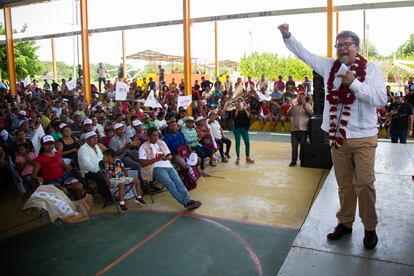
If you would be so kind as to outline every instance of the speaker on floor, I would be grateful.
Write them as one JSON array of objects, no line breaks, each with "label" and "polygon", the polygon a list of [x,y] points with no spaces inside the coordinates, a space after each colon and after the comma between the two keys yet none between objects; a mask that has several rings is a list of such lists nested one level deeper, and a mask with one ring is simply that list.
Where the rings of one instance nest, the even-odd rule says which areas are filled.
[{"label": "speaker on floor", "polygon": [[329,144],[305,144],[304,147],[304,153],[303,160],[301,160],[301,166],[303,167],[316,168],[331,169],[332,165],[331,153]]},{"label": "speaker on floor", "polygon": [[313,99],[314,107],[313,107],[315,116],[316,115],[322,115],[324,107],[325,99],[324,78],[320,75],[314,71],[313,72]]},{"label": "speaker on floor", "polygon": [[323,89],[317,88],[318,89],[314,89],[313,96],[313,102],[316,103],[320,103],[324,104],[325,98],[325,91]]},{"label": "speaker on floor", "polygon": [[322,121],[322,116],[312,116],[310,120],[310,142],[313,144],[327,144],[328,140],[327,133],[325,132],[321,129]]}]

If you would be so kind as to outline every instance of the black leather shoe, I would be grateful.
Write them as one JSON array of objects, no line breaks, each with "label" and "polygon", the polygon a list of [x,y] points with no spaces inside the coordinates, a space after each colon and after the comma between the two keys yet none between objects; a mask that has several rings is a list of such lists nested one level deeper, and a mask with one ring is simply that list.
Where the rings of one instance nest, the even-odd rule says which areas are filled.
[{"label": "black leather shoe", "polygon": [[289,167],[297,166],[295,165],[297,164],[296,161],[291,161],[289,165]]},{"label": "black leather shoe", "polygon": [[333,241],[341,239],[344,236],[352,233],[352,228],[349,228],[342,224],[338,224],[335,228],[333,232],[332,232],[327,235],[327,239]]},{"label": "black leather shoe", "polygon": [[365,230],[365,235],[363,241],[364,247],[369,250],[371,250],[375,248],[378,242],[378,238],[375,230],[371,231],[369,231]]}]

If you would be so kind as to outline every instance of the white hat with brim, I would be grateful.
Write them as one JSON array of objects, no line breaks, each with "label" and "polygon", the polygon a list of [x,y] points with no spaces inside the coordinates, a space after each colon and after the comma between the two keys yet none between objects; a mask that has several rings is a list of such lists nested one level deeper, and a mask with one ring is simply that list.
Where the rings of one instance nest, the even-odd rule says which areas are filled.
[{"label": "white hat with brim", "polygon": [[53,137],[49,135],[46,135],[42,137],[42,144],[48,143],[49,142],[53,142],[53,143],[55,142]]},{"label": "white hat with brim", "polygon": [[9,136],[9,133],[4,129],[0,132],[0,137],[4,140],[2,141],[7,141]]},{"label": "white hat with brim", "polygon": [[142,122],[139,120],[134,120],[132,123],[132,124],[134,127],[137,126],[142,125]]},{"label": "white hat with brim", "polygon": [[89,124],[93,124],[93,121],[90,119],[85,119],[83,123],[84,126]]},{"label": "white hat with brim", "polygon": [[84,136],[85,140],[91,137],[96,136],[97,136],[97,135],[95,131],[91,131],[84,134]]},{"label": "white hat with brim", "polygon": [[191,116],[187,116],[183,118],[183,122],[187,123],[185,122],[190,121],[194,122],[194,118]]},{"label": "white hat with brim", "polygon": [[125,126],[121,123],[116,123],[114,126],[114,130],[116,130],[116,129],[124,127]]},{"label": "white hat with brim", "polygon": [[61,130],[69,125],[65,124],[67,123],[62,123],[59,125],[59,129],[61,129]]},{"label": "white hat with brim", "polygon": [[394,97],[402,97],[402,92],[399,91],[394,93]]},{"label": "white hat with brim", "polygon": [[206,118],[202,116],[199,116],[196,120],[196,122],[199,122],[203,120],[206,120]]},{"label": "white hat with brim", "polygon": [[28,114],[23,110],[21,110],[17,113],[22,116],[26,116]]}]

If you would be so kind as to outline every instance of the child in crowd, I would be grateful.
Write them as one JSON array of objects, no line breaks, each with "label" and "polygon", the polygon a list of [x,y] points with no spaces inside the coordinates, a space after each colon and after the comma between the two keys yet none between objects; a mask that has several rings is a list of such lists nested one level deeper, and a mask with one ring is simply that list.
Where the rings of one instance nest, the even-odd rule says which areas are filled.
[{"label": "child in crowd", "polygon": [[138,195],[134,200],[137,203],[141,205],[145,205],[146,203],[142,197],[143,192],[140,186],[140,180],[129,177],[126,169],[124,165],[121,160],[117,159],[115,153],[111,148],[103,152],[104,157],[104,161],[106,170],[109,174],[110,183],[112,187],[119,187],[119,191],[120,207],[123,212],[128,210],[124,200],[125,190],[125,185],[132,184],[134,185]]},{"label": "child in crowd", "polygon": [[103,143],[108,149],[110,141],[113,136],[115,135],[114,131],[112,127],[107,127],[105,131],[105,135],[106,134],[104,138],[103,139]]},{"label": "child in crowd", "polygon": [[27,184],[28,183],[32,183],[32,177],[35,155],[32,151],[28,151],[28,145],[25,143],[23,143],[18,145],[17,150],[17,155],[15,161],[16,164],[19,170],[21,176]]}]

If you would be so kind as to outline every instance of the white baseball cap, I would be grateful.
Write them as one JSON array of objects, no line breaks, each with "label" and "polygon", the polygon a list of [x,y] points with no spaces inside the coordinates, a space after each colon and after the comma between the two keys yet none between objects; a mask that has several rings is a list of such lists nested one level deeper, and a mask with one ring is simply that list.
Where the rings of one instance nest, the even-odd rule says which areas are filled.
[{"label": "white baseball cap", "polygon": [[4,139],[3,140],[3,141],[7,141],[8,137],[9,137],[9,133],[4,129],[0,132],[0,138]]},{"label": "white baseball cap", "polygon": [[394,97],[402,97],[402,92],[399,91],[394,93]]},{"label": "white baseball cap", "polygon": [[48,135],[46,135],[42,137],[42,141],[43,145],[45,143],[51,142],[55,142],[52,136]]},{"label": "white baseball cap", "polygon": [[92,120],[90,119],[85,119],[83,123],[84,126],[88,124],[93,124]]},{"label": "white baseball cap", "polygon": [[200,117],[197,117],[196,122],[199,122],[203,120],[206,120],[206,118],[202,116],[198,116]]},{"label": "white baseball cap", "polygon": [[114,126],[114,130],[118,129],[119,128],[123,127],[125,126],[121,123],[116,123]]},{"label": "white baseball cap", "polygon": [[142,122],[141,121],[137,119],[137,120],[132,121],[132,125],[135,126],[143,125],[142,124]]},{"label": "white baseball cap", "polygon": [[65,123],[62,123],[59,125],[59,129],[61,129],[61,131],[64,127],[69,126]]},{"label": "white baseball cap", "polygon": [[96,136],[97,136],[97,135],[95,131],[91,131],[84,134],[84,136],[85,140],[91,137]]},{"label": "white baseball cap", "polygon": [[22,116],[26,116],[28,114],[23,110],[21,110],[17,113]]}]

